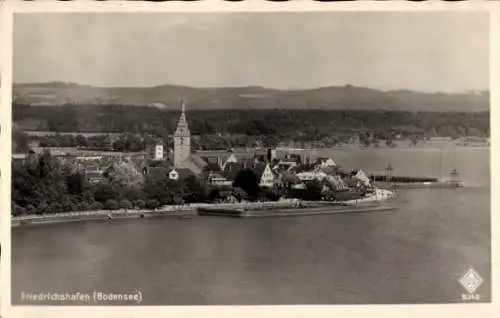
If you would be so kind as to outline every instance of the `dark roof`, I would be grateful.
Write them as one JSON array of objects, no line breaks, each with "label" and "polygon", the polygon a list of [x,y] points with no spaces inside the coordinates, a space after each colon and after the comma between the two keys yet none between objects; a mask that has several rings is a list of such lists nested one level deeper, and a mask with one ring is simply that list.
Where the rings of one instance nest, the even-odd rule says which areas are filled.
[{"label": "dark roof", "polygon": [[229,180],[234,181],[240,170],[244,169],[244,168],[243,164],[239,163],[234,163],[230,165],[226,165],[226,168],[223,175],[224,176]]},{"label": "dark roof", "polygon": [[221,171],[221,167],[216,163],[207,163],[207,164],[204,169],[210,171]]},{"label": "dark roof", "polygon": [[233,187],[230,185],[219,185],[214,188],[218,189],[220,191],[233,191]]},{"label": "dark roof", "polygon": [[86,172],[85,175],[86,176],[89,178],[101,178],[105,179],[104,178],[103,174],[98,172],[92,171],[88,172]]},{"label": "dark roof", "polygon": [[312,169],[312,168],[306,165],[298,165],[293,167],[289,170],[292,172],[297,173],[308,171],[311,171]]},{"label": "dark roof", "polygon": [[256,160],[260,162],[264,162],[267,161],[267,156],[265,155],[256,155],[254,158],[254,160]]},{"label": "dark roof", "polygon": [[326,161],[331,158],[325,157],[319,157],[316,159],[316,163],[321,163]]},{"label": "dark roof", "polygon": [[220,156],[201,156],[199,157],[207,163],[210,164],[218,164],[218,159],[219,161],[218,157]]},{"label": "dark roof", "polygon": [[252,169],[252,170],[255,174],[256,175],[258,180],[260,180],[265,169],[267,165],[266,163],[258,163],[257,165],[256,163]]},{"label": "dark roof", "polygon": [[239,162],[233,163],[235,162],[228,162],[224,167],[224,173],[228,173],[230,170],[237,169],[243,169],[243,163]]},{"label": "dark roof", "polygon": [[339,173],[341,168],[340,168],[336,166],[327,166],[325,167],[321,167],[320,169],[327,174],[331,175],[332,174],[337,174]]},{"label": "dark roof", "polygon": [[185,179],[190,176],[196,176],[196,174],[192,171],[190,169],[184,168],[180,168],[178,169],[174,169],[178,172],[179,176],[179,179]]}]

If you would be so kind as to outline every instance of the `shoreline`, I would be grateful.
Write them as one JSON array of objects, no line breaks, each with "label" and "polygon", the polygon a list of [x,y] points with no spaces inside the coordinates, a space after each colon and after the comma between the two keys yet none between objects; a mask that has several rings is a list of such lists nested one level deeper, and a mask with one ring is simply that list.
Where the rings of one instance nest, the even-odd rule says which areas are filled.
[{"label": "shoreline", "polygon": [[[160,217],[170,217],[191,218],[202,214],[207,215],[206,213],[198,213],[199,211],[216,210],[232,211],[246,216],[256,214],[262,215],[267,214],[270,216],[315,215],[315,213],[308,213],[303,210],[317,209],[321,210],[330,209],[330,213],[324,212],[320,214],[330,214],[341,213],[335,210],[336,206],[342,207],[339,203],[324,201],[300,201],[295,201],[259,202],[237,203],[207,204],[200,203],[188,205],[166,206],[160,209],[154,210],[147,209],[113,210],[100,210],[56,213],[39,215],[24,215],[11,217],[11,227],[75,222],[92,221],[109,221],[136,218],[138,219]],[[349,210],[355,212],[365,212],[371,210],[380,210],[380,206],[368,206],[364,204],[350,206],[343,206],[342,212],[344,213]],[[281,213],[286,210],[289,213]]]}]

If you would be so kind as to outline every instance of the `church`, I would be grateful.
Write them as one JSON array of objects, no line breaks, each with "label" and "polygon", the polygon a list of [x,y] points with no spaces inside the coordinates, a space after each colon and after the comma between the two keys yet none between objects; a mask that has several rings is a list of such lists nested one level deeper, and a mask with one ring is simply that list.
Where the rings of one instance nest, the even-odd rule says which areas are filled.
[{"label": "church", "polygon": [[181,102],[181,113],[174,136],[173,163],[174,168],[178,171],[187,169],[196,175],[199,175],[207,164],[201,157],[191,152],[191,135],[186,116],[186,107],[183,99]]},{"label": "church", "polygon": [[189,176],[199,176],[202,174],[204,167],[208,165],[206,161],[191,151],[191,133],[188,125],[186,113],[186,106],[183,99],[181,102],[181,112],[177,127],[173,135],[173,149],[170,149],[168,158],[165,161],[163,142],[158,142],[155,147],[152,156],[153,161],[149,163],[145,169],[145,173],[161,179],[166,176],[171,179],[175,180],[179,179],[183,179]]}]

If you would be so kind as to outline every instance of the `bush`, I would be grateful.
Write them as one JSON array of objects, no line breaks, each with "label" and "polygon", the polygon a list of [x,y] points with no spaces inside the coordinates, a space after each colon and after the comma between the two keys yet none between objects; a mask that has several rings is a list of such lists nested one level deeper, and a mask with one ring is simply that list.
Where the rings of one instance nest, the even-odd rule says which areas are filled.
[{"label": "bush", "polygon": [[64,211],[62,210],[64,210],[62,205],[59,202],[55,202],[50,205],[50,211],[53,213],[59,213]]},{"label": "bush", "polygon": [[16,204],[14,204],[12,208],[12,215],[14,216],[18,216],[23,215],[27,213],[27,209],[24,208]]},{"label": "bush", "polygon": [[158,205],[160,205],[158,200],[154,199],[151,199],[147,201],[146,206],[149,209],[154,209],[158,207],[160,206]]},{"label": "bush", "polygon": [[28,206],[27,204],[26,211],[27,209],[27,214],[36,214],[36,210],[37,211],[34,205],[30,204]]},{"label": "bush", "polygon": [[133,207],[132,203],[130,201],[126,199],[122,199],[119,203],[119,207],[123,209],[132,209]]},{"label": "bush", "polygon": [[97,201],[96,201],[92,203],[91,203],[89,207],[89,209],[94,211],[101,210],[104,208],[102,203]]},{"label": "bush", "polygon": [[135,206],[139,208],[140,209],[144,209],[146,206],[146,202],[144,200],[140,199],[136,201],[135,202]]},{"label": "bush", "polygon": [[43,214],[48,213],[50,212],[50,208],[48,204],[44,201],[43,201],[37,206],[36,210],[36,214]]},{"label": "bush", "polygon": [[77,208],[76,204],[73,203],[69,197],[65,196],[66,197],[63,197],[61,201],[62,209],[62,210],[66,212],[70,212],[76,210]]},{"label": "bush", "polygon": [[113,199],[109,199],[105,202],[104,206],[106,209],[111,210],[115,210],[119,208],[119,207],[118,203],[114,200]]},{"label": "bush", "polygon": [[94,194],[91,191],[87,190],[85,191],[84,191],[82,195],[82,199],[90,204],[94,202],[95,202]]},{"label": "bush", "polygon": [[78,211],[87,211],[91,210],[91,203],[89,203],[84,201],[79,203],[78,203],[76,207]]}]

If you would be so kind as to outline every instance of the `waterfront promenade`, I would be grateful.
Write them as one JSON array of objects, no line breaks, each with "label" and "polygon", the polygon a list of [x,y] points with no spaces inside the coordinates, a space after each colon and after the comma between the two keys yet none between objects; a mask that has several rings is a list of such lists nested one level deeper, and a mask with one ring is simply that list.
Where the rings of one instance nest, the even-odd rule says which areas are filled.
[{"label": "waterfront promenade", "polygon": [[208,213],[208,211],[225,211],[242,212],[238,215],[242,217],[262,216],[267,213],[270,216],[284,216],[325,214],[347,212],[351,210],[354,212],[366,212],[381,209],[377,206],[368,206],[346,207],[342,209],[334,209],[333,205],[339,205],[339,203],[324,201],[310,201],[288,200],[287,201],[267,202],[220,203],[199,203],[180,205],[169,205],[156,209],[129,209],[107,210],[83,211],[70,212],[36,215],[24,215],[11,218],[11,225],[16,226],[32,224],[41,224],[82,221],[123,219],[130,218],[173,217],[188,217],[198,215],[199,210],[205,211],[204,215],[222,215],[231,216],[227,213]]}]

